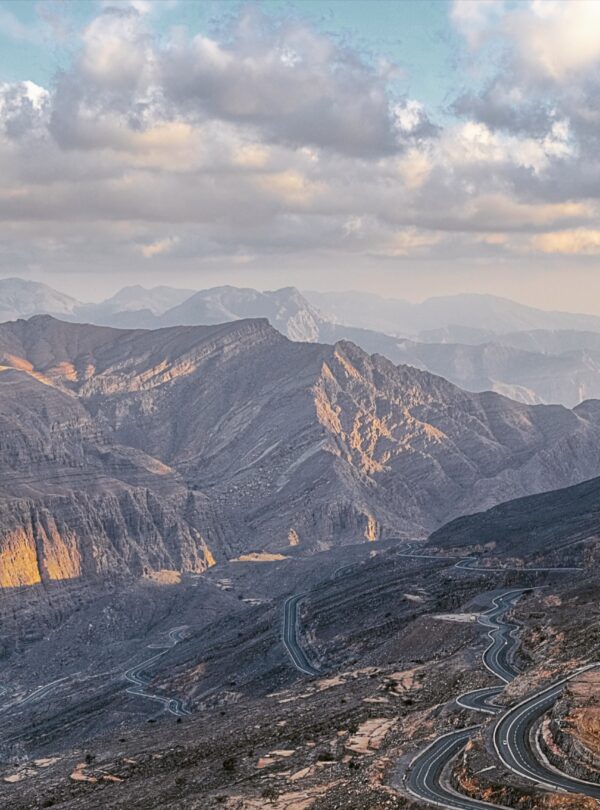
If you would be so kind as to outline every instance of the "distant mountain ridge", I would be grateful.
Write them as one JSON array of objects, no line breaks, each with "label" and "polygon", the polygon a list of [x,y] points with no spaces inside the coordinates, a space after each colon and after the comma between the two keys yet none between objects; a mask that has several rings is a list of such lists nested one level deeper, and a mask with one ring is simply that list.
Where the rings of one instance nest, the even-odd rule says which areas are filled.
[{"label": "distant mountain ridge", "polygon": [[433,297],[417,304],[364,292],[299,292],[294,286],[263,292],[250,288],[240,288],[228,285],[197,291],[164,286],[145,288],[140,285],[127,286],[99,304],[83,303],[42,283],[13,278],[0,279],[0,313],[11,315],[10,319],[38,314],[78,314],[89,318],[110,320],[114,315],[148,311],[157,316],[165,315],[175,308],[182,308],[168,314],[162,325],[178,325],[182,318],[214,317],[223,320],[244,317],[269,317],[267,308],[277,312],[289,309],[293,315],[299,310],[306,310],[325,322],[383,332],[391,336],[417,337],[420,341],[474,343],[488,342],[494,335],[535,330],[570,330],[600,333],[600,316],[538,309],[500,297],[484,294],[465,294]]},{"label": "distant mountain ridge", "polygon": [[198,292],[179,305],[166,312],[159,322],[165,326],[210,324],[245,318],[266,317],[275,328],[291,340],[314,342],[320,340],[320,328],[324,320],[318,311],[293,287],[283,288],[279,290],[262,292],[249,288],[240,288],[224,286]]},{"label": "distant mountain ridge", "polygon": [[338,323],[385,332],[389,334],[406,337],[416,337],[423,332],[451,327],[459,327],[466,330],[482,330],[488,334],[543,329],[567,329],[600,332],[600,316],[541,310],[500,297],[484,294],[463,294],[430,298],[415,304],[399,299],[387,298],[364,292],[321,292],[309,291],[304,294],[328,319]]},{"label": "distant mountain ridge", "polygon": [[[336,294],[333,306],[329,294],[313,294],[330,307],[330,320],[293,287],[263,292],[254,289],[222,286],[196,292],[168,287],[146,289],[138,285],[126,288],[100,304],[82,304],[40,285],[11,279],[0,282],[0,304],[11,317],[49,311],[66,320],[94,323],[128,329],[150,329],[181,325],[207,325],[247,318],[265,318],[286,337],[296,341],[333,343],[349,339],[370,353],[379,353],[395,363],[405,363],[439,374],[470,391],[492,390],[528,404],[556,402],[571,407],[587,398],[600,397],[600,332],[549,328],[497,333],[490,328],[558,322],[600,323],[599,318],[561,313],[549,313],[487,296],[465,296],[431,299],[419,305],[365,294]],[[336,322],[349,317],[348,300],[356,310],[356,320],[378,325],[376,329]],[[472,325],[438,325],[456,317],[462,306]],[[417,339],[393,336],[400,331],[412,331],[436,321],[436,329],[419,329]],[[484,317],[488,328],[478,327]],[[387,318],[390,334],[383,332]]]},{"label": "distant mountain ridge", "polygon": [[59,316],[72,316],[81,304],[75,298],[61,293],[46,285],[38,282],[27,281],[19,278],[0,279],[0,321],[12,320],[39,314],[53,314]]}]

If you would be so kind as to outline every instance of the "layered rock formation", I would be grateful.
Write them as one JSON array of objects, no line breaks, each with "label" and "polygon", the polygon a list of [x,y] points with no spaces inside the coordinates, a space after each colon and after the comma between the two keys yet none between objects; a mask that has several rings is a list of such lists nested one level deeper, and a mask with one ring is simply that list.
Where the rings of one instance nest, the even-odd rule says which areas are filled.
[{"label": "layered rock formation", "polygon": [[[0,489],[0,522],[7,586],[67,577],[102,577],[168,568],[199,571],[213,559],[260,549],[279,550],[293,542],[304,550],[388,536],[422,536],[450,518],[512,497],[565,485],[600,474],[600,416],[592,403],[574,411],[559,407],[528,407],[494,394],[468,394],[439,377],[365,353],[349,342],[328,345],[290,342],[263,320],[244,320],[212,327],[177,327],[153,331],[111,329],[38,318],[0,325],[0,450],[4,474]],[[28,560],[20,571],[12,560]]]}]

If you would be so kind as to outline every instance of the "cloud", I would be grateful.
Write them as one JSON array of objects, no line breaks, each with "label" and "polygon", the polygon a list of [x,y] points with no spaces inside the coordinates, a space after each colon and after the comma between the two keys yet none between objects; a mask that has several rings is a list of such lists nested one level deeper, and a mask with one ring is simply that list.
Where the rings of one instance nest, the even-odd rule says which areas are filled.
[{"label": "cloud", "polygon": [[564,82],[583,71],[587,71],[600,62],[600,4],[595,0],[526,0],[511,5],[497,0],[454,0],[451,17],[456,26],[466,39],[471,48],[477,49],[494,38],[503,42],[510,50],[513,62],[520,73],[526,73],[532,78]]},{"label": "cloud", "polygon": [[140,249],[142,254],[146,258],[151,258],[158,255],[168,253],[179,241],[177,237],[167,237],[145,245],[142,245]]},{"label": "cloud", "polygon": [[[389,87],[396,74],[393,66],[381,61],[374,67],[356,52],[335,42],[308,25],[295,20],[273,21],[251,6],[243,11],[221,42],[199,34],[189,41],[183,33],[176,34],[160,57],[160,67],[166,100],[172,108],[193,118],[206,116],[250,127],[267,139],[295,147],[312,145],[351,155],[368,157],[395,152],[402,146],[397,134],[398,108],[392,104]],[[427,121],[424,110],[413,111],[414,127]]]},{"label": "cloud", "polygon": [[454,0],[450,15],[455,25],[465,37],[472,48],[479,48],[490,34],[490,30],[501,20],[506,8],[505,3],[501,0]]},{"label": "cloud", "polygon": [[575,75],[594,67],[600,60],[600,4],[594,0],[569,0],[565,2],[549,2],[545,0],[533,0],[526,7],[519,6],[505,18],[505,28],[516,44],[516,54],[521,64],[535,75],[561,83],[569,80]]},{"label": "cloud", "polygon": [[0,121],[3,126],[5,134],[10,138],[16,139],[29,136],[39,132],[44,127],[46,114],[50,99],[50,93],[35,83],[28,81],[14,83],[0,83]]},{"label": "cloud", "polygon": [[[442,120],[421,100],[400,90],[397,68],[383,60],[371,58],[301,20],[283,16],[271,20],[254,8],[244,9],[216,34],[192,36],[178,29],[165,40],[153,34],[153,9],[138,3],[110,3],[81,31],[72,62],[47,89],[26,81],[0,85],[0,255],[13,273],[22,266],[61,262],[72,267],[98,267],[109,259],[113,266],[171,267],[188,262],[254,264],[280,255],[286,267],[295,255],[308,266],[325,255],[331,267],[362,259],[388,263],[436,261],[449,267],[457,260],[511,262],[515,256],[582,255],[593,253],[600,184],[597,105],[591,104],[597,75],[583,66],[570,68],[570,82],[523,61],[519,31],[513,31],[514,4],[493,3],[454,4],[453,18],[475,48],[486,47],[498,36],[508,49],[481,89],[462,93]],[[538,15],[534,6],[520,3],[521,14]]]},{"label": "cloud", "polygon": [[562,254],[575,255],[579,254],[590,255],[600,254],[600,229],[582,229],[543,233],[533,238],[532,243],[536,249],[548,254]]}]

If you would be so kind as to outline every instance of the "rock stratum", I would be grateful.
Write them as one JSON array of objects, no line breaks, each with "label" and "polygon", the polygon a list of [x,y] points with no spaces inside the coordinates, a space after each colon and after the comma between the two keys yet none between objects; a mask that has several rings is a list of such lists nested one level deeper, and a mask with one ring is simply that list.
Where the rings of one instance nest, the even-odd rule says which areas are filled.
[{"label": "rock stratum", "polygon": [[488,508],[505,500],[580,482],[600,474],[600,413],[592,402],[572,410],[559,406],[527,406],[493,393],[469,394],[440,377],[366,353],[348,341],[330,345],[291,342],[260,318],[212,326],[179,326],[155,330],[129,330],[62,322],[47,315],[0,324],[0,586],[10,588],[73,579],[96,581],[166,570],[200,572],[215,561],[258,550],[281,551],[292,544],[308,552],[346,543],[392,537],[421,538],[455,516]]}]

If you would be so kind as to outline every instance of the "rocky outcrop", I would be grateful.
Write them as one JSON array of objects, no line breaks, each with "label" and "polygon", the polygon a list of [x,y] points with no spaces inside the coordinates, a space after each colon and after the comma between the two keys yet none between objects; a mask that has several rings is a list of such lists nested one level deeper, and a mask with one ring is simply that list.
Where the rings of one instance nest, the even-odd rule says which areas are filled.
[{"label": "rocky outcrop", "polygon": [[209,556],[230,557],[258,549],[280,551],[293,541],[305,550],[390,536],[422,536],[448,519],[520,495],[570,484],[600,473],[600,414],[597,408],[530,407],[493,394],[471,394],[434,375],[367,354],[350,342],[333,345],[289,342],[262,318],[210,326],[177,327],[155,331],[107,329],[39,317],[0,326],[0,454],[6,474],[0,484],[0,528],[9,560],[14,544],[36,541],[37,567],[28,563],[24,579],[38,582],[66,572],[81,577],[107,576],[120,569],[135,575],[147,569],[200,570]]},{"label": "rocky outcrop", "polygon": [[122,486],[117,491],[94,494],[80,492],[37,499],[4,499],[0,501],[0,525],[2,529],[0,552],[0,587],[12,587],[81,578],[102,580],[123,578],[165,569],[180,571],[201,572],[209,566],[213,557],[199,526],[211,520],[191,495],[188,503],[180,503],[177,498],[164,499],[147,489]]},{"label": "rocky outcrop", "polygon": [[600,709],[597,703],[598,687],[600,683],[600,674],[595,670],[591,670],[570,683],[562,697],[553,707],[551,714],[541,725],[537,732],[538,741],[545,755],[552,764],[560,770],[576,778],[596,782],[600,782]]}]

